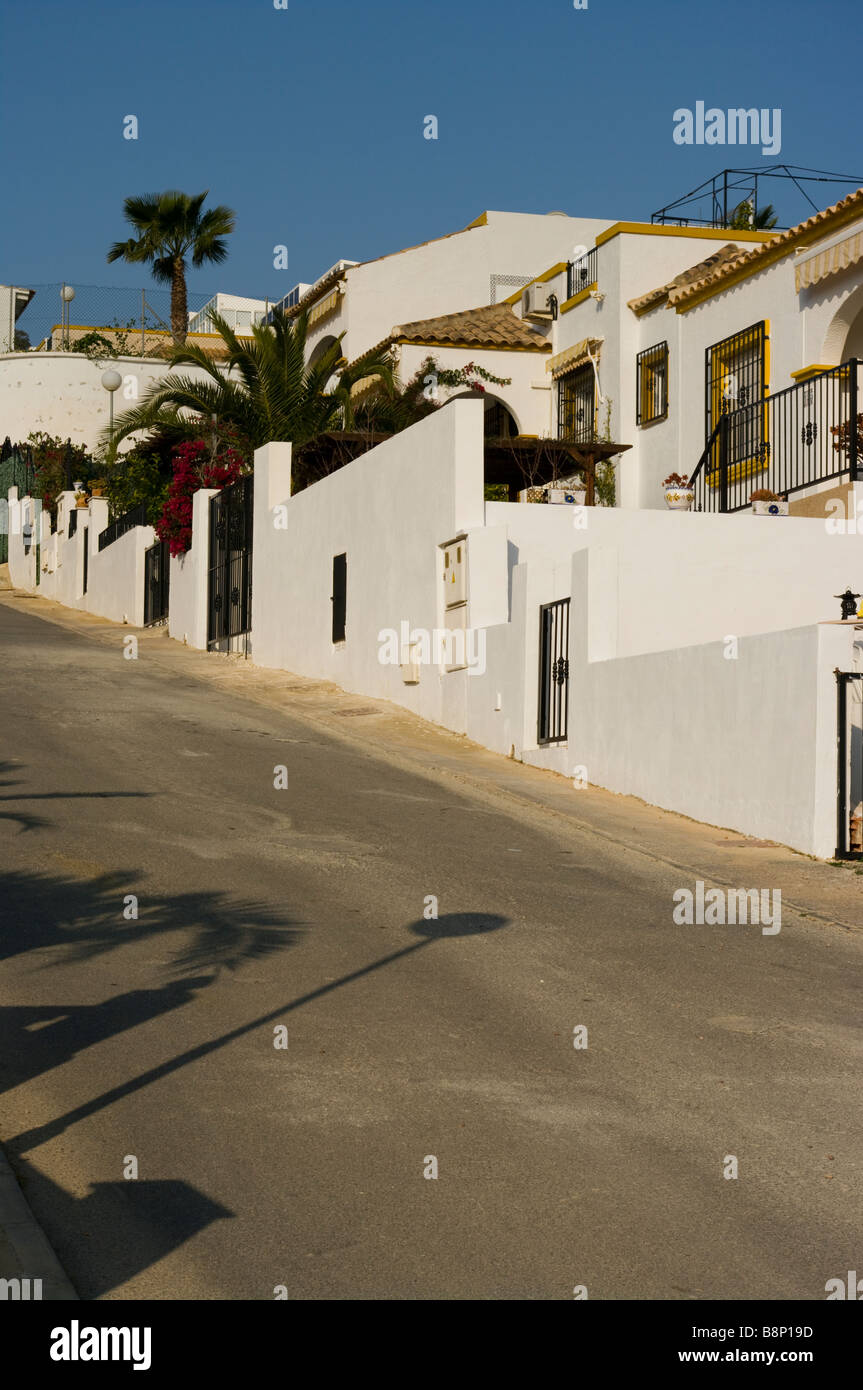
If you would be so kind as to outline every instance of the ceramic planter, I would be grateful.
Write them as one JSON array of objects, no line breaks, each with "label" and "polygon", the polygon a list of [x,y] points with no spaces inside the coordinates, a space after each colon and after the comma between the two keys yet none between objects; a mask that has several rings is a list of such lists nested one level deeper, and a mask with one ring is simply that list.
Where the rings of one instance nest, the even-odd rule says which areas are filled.
[{"label": "ceramic planter", "polygon": [[751,503],[752,511],[754,515],[789,515],[789,505],[787,501],[777,500],[773,501],[763,500],[758,500]]},{"label": "ceramic planter", "polygon": [[664,489],[666,508],[673,510],[691,510],[694,497],[694,489],[678,486],[669,486]]},{"label": "ceramic planter", "polygon": [[567,504],[581,506],[585,505],[586,495],[586,488],[582,487],[575,488],[553,488],[548,490],[548,500],[550,504]]}]

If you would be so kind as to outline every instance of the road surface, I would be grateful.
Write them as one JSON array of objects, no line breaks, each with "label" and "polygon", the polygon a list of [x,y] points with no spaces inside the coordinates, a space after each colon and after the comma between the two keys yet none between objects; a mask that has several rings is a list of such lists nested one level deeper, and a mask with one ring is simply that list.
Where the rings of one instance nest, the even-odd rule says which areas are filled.
[{"label": "road surface", "polygon": [[[591,1299],[824,1299],[826,1281],[861,1265],[861,877],[780,852],[736,851],[751,886],[785,889],[780,932],[766,936],[758,926],[677,925],[672,895],[718,873],[705,846],[738,839],[520,767],[435,730],[438,761],[387,747],[387,708],[322,687],[311,701],[283,675],[284,694],[265,702],[232,678],[237,664],[146,634],[136,660],[123,659],[124,627],[44,619],[56,606],[6,595],[0,603],[2,670],[2,893],[0,897],[0,1137],[34,1211],[83,1299],[328,1299],[571,1299],[579,1288]],[[540,784],[578,805],[577,821],[542,800]],[[628,839],[608,831],[611,802],[635,829]]]}]

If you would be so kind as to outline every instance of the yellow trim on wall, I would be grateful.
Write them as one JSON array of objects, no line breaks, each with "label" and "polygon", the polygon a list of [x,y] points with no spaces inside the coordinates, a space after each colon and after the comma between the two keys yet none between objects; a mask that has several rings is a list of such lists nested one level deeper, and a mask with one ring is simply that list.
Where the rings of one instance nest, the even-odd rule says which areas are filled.
[{"label": "yellow trim on wall", "polygon": [[777,233],[750,230],[738,231],[728,228],[711,228],[679,227],[633,222],[618,222],[596,236],[595,243],[597,247],[618,235],[625,234],[674,236],[700,239],[732,241],[748,241],[760,243],[774,239]]},{"label": "yellow trim on wall", "polygon": [[503,300],[497,302],[513,305],[519,302],[523,293],[532,283],[544,283],[567,270],[567,263],[561,261],[533,279],[527,282],[518,290]]},{"label": "yellow trim on wall", "polygon": [[593,281],[590,285],[586,286],[576,295],[565,301],[560,307],[560,313],[564,313],[575,307],[586,300],[590,295],[591,291],[597,288],[597,281]]},{"label": "yellow trim on wall", "polygon": [[837,364],[813,364],[789,373],[793,380],[798,381],[806,380],[808,378],[830,370]]},{"label": "yellow trim on wall", "polygon": [[483,211],[479,216],[469,223],[464,231],[487,225],[488,219],[488,215],[487,211]]}]

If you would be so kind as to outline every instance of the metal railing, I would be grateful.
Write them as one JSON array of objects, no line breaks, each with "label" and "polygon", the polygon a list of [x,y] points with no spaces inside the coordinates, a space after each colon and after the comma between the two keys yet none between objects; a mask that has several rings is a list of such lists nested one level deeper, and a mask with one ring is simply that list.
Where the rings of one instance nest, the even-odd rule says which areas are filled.
[{"label": "metal railing", "polygon": [[135,527],[148,525],[146,505],[140,504],[113,522],[100,533],[98,539],[98,550],[102,551]]},{"label": "metal railing", "polygon": [[783,497],[844,476],[856,482],[860,466],[860,371],[863,364],[857,359],[850,360],[764,399],[721,414],[689,481],[695,492],[694,510],[718,512],[736,512],[748,508],[753,490],[767,489]]},{"label": "metal railing", "polygon": [[567,263],[567,299],[571,298],[587,288],[597,283],[597,248],[594,247],[576,261]]}]

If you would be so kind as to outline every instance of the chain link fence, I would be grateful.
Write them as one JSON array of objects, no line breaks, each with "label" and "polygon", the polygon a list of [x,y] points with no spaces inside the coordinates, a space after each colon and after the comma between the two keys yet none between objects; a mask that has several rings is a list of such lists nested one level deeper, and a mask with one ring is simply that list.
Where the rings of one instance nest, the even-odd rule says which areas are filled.
[{"label": "chain link fence", "polygon": [[[82,285],[74,284],[74,298],[65,305],[62,298],[63,282],[29,285],[36,293],[15,324],[16,347],[46,350],[75,350],[75,343],[93,332],[99,332],[122,355],[158,355],[172,344],[170,290],[150,287],[143,289]],[[189,314],[196,313],[212,299],[212,295],[189,291],[187,297]]]}]

